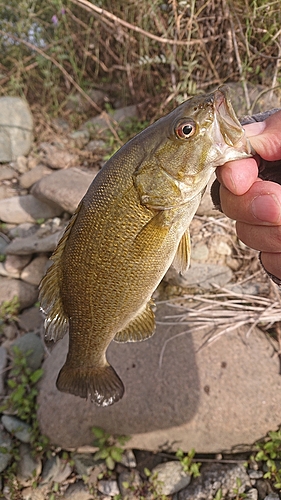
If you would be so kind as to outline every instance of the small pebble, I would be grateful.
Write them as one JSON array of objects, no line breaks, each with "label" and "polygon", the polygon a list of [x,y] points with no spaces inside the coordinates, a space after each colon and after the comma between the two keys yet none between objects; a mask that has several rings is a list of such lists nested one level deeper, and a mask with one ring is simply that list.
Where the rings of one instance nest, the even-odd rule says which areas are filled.
[{"label": "small pebble", "polygon": [[260,470],[250,470],[249,469],[248,474],[251,479],[258,479],[263,477],[263,472]]},{"label": "small pebble", "polygon": [[157,476],[157,488],[159,489],[158,493],[165,495],[171,495],[175,493],[188,486],[191,480],[191,475],[183,471],[182,465],[177,461],[172,461],[168,462],[165,462],[158,465],[152,470],[152,474],[149,479],[153,481],[153,475],[156,474]]},{"label": "small pebble", "polygon": [[34,371],[41,367],[41,365],[44,355],[44,347],[42,342],[40,338],[34,333],[30,332],[25,334],[17,339],[13,344],[13,346],[17,346],[23,353],[31,352],[27,356],[27,363],[29,368]]},{"label": "small pebble", "polygon": [[31,427],[27,423],[22,421],[16,417],[9,415],[2,415],[1,420],[2,423],[6,430],[9,432],[13,435],[23,443],[29,443],[31,439],[31,431],[32,431]]},{"label": "small pebble", "polygon": [[126,467],[131,468],[135,468],[137,465],[135,456],[132,450],[128,449],[129,450],[125,450],[121,458],[121,462],[120,463]]},{"label": "small pebble", "polygon": [[117,481],[113,480],[99,480],[97,485],[98,491],[106,495],[112,496],[113,497],[116,495],[120,494],[120,492],[118,486]]},{"label": "small pebble", "polygon": [[5,386],[4,382],[5,374],[6,376],[5,370],[7,363],[7,351],[4,347],[0,346],[0,396],[4,395],[5,393]]},{"label": "small pebble", "polygon": [[12,441],[10,435],[0,429],[0,473],[4,471],[12,458],[12,452],[11,454],[12,446]]},{"label": "small pebble", "polygon": [[258,500],[258,490],[256,488],[253,488],[249,489],[245,494],[247,495],[243,498],[245,498],[245,500]]},{"label": "small pebble", "polygon": [[34,482],[35,478],[39,476],[42,466],[41,461],[38,456],[35,458],[29,445],[25,444],[21,444],[19,448],[20,459],[17,470],[17,478],[19,482],[22,486],[26,486],[30,485]]},{"label": "small pebble", "polygon": [[93,454],[89,453],[76,453],[72,455],[72,458],[75,464],[75,467],[79,475],[83,476],[86,475],[88,476],[96,465],[96,462],[93,457]]},{"label": "small pebble", "polygon": [[24,156],[18,156],[15,165],[15,167],[18,173],[23,174],[28,171],[28,161],[26,157]]}]

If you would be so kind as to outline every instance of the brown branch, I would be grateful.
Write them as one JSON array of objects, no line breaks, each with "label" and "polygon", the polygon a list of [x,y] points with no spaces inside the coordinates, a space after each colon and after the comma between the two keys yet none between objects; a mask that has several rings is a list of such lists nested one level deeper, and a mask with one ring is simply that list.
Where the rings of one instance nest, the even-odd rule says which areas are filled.
[{"label": "brown branch", "polygon": [[93,11],[99,15],[106,17],[119,24],[123,26],[147,37],[151,39],[159,42],[163,44],[176,45],[186,46],[191,45],[202,44],[214,40],[221,38],[221,35],[212,36],[196,40],[177,40],[165,38],[160,37],[153,34],[144,30],[143,29],[128,22],[111,13],[106,10],[99,7],[93,4],[86,0],[71,0],[71,2],[77,5],[83,6],[89,12]]},{"label": "brown branch", "polygon": [[8,34],[0,29],[0,35],[7,36],[7,35],[16,41],[23,44],[29,48],[29,49],[34,51],[40,54],[44,59],[48,60],[58,68],[65,77],[76,89],[90,104],[98,113],[103,113],[102,109],[91,99],[75,81],[69,74],[61,64],[52,57],[46,54],[43,50],[27,41],[21,39],[12,34]]},{"label": "brown branch", "polygon": [[[119,137],[114,127],[116,123],[110,116],[107,112],[102,110],[87,94],[75,81],[69,74],[61,64],[57,62],[54,58],[48,55],[42,50],[29,42],[26,41],[19,38],[14,35],[9,33],[8,36],[12,38],[16,41],[25,45],[30,49],[35,51],[41,55],[42,57],[51,62],[60,70],[65,77],[76,89],[90,104],[98,113],[102,113],[103,117],[106,121],[109,128],[119,144],[123,144]],[[0,31],[0,35],[7,36],[7,33],[1,30]]]}]

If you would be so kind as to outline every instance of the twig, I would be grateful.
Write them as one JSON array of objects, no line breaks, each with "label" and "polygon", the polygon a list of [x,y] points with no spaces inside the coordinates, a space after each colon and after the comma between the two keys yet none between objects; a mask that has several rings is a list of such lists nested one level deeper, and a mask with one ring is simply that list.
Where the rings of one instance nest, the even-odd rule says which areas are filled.
[{"label": "twig", "polygon": [[83,6],[87,11],[93,11],[101,16],[104,16],[121,25],[125,27],[143,35],[149,38],[164,44],[175,45],[180,45],[185,46],[189,45],[204,44],[204,43],[222,38],[222,35],[211,36],[206,38],[193,40],[177,40],[159,37],[151,33],[146,31],[141,28],[126,21],[111,13],[106,10],[99,7],[93,4],[86,0],[71,0],[72,3]]},{"label": "twig", "polygon": [[94,108],[98,113],[101,113],[111,131],[119,144],[123,144],[111,123],[116,126],[116,124],[109,114],[101,109],[90,97],[75,81],[69,74],[62,65],[58,62],[52,57],[48,55],[42,50],[38,47],[26,41],[19,38],[12,34],[8,34],[1,30],[0,31],[0,35],[7,36],[7,35],[12,38],[16,41],[25,45],[30,49],[35,51],[47,60],[51,62],[60,70],[65,77],[76,89]]}]

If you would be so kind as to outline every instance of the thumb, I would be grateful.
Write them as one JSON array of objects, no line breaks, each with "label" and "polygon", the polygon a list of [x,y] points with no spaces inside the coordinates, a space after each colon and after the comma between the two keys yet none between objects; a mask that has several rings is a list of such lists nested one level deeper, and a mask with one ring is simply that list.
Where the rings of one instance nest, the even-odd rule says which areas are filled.
[{"label": "thumb", "polygon": [[278,111],[262,122],[254,123],[245,126],[246,134],[250,141],[252,146],[259,155],[266,160],[271,161],[281,160],[281,111]]}]

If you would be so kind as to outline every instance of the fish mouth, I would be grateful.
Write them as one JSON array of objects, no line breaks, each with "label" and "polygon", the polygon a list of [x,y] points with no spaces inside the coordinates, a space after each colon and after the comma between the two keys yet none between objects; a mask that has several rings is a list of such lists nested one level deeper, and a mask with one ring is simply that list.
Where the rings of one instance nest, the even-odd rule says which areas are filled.
[{"label": "fish mouth", "polygon": [[253,156],[253,151],[249,141],[246,136],[245,131],[242,127],[235,113],[230,101],[228,87],[224,85],[220,87],[214,92],[213,97],[214,121],[213,134],[214,134],[213,138],[218,148],[223,152],[225,161],[246,158]]}]

